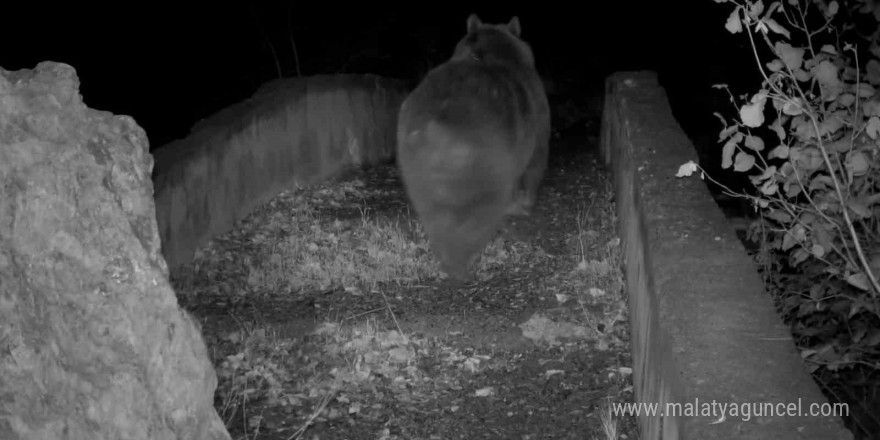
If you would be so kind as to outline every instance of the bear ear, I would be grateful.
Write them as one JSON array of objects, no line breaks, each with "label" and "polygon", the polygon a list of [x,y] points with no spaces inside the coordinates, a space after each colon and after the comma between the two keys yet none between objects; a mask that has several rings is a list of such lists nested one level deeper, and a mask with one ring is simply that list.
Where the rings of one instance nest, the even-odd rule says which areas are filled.
[{"label": "bear ear", "polygon": [[508,30],[515,36],[519,37],[521,34],[521,28],[518,16],[514,16],[508,24]]},{"label": "bear ear", "polygon": [[470,14],[470,15],[467,20],[467,32],[471,32],[477,29],[482,23],[478,16],[474,13]]}]

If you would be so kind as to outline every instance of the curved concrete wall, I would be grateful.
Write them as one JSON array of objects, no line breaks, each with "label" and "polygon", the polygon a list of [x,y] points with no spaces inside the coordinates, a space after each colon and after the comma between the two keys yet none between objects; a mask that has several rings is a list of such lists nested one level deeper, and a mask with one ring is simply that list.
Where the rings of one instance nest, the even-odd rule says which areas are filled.
[{"label": "curved concrete wall", "polygon": [[336,75],[286,79],[266,84],[249,99],[226,109],[196,124],[187,138],[172,142],[154,151],[155,166],[153,175],[157,217],[165,259],[170,267],[190,261],[196,249],[213,237],[227,231],[239,220],[283,190],[297,184],[307,185],[319,182],[349,167],[373,164],[394,157],[398,108],[406,93],[402,83],[370,75]]}]

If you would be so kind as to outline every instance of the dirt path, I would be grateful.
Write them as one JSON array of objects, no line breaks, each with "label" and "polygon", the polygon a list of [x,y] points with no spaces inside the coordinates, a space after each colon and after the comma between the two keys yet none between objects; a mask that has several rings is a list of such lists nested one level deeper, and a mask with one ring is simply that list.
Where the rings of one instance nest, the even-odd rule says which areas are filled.
[{"label": "dirt path", "polygon": [[636,438],[634,419],[606,414],[612,402],[632,402],[628,324],[622,289],[611,185],[594,146],[584,138],[568,138],[556,143],[537,208],[531,217],[512,219],[484,253],[475,282],[456,289],[441,279],[417,221],[411,214],[393,165],[350,175],[321,187],[284,193],[242,222],[238,228],[202,250],[196,261],[171,273],[182,306],[200,320],[219,375],[216,407],[235,438],[286,439],[566,439]]}]

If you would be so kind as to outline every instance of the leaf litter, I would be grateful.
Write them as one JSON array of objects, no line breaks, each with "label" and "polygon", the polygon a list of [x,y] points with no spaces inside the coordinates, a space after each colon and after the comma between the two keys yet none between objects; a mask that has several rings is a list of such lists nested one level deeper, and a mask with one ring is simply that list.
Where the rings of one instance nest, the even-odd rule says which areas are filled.
[{"label": "leaf litter", "polygon": [[585,157],[596,172],[573,172],[560,165],[549,170],[541,201],[532,216],[509,221],[486,248],[475,268],[475,281],[465,286],[450,287],[433,256],[416,215],[412,214],[393,165],[348,174],[318,186],[286,190],[197,251],[194,260],[171,271],[180,304],[199,321],[219,378],[214,405],[236,439],[347,438],[351,439],[542,438],[636,438],[635,420],[610,411],[610,404],[632,402],[630,346],[611,187],[592,156]]}]

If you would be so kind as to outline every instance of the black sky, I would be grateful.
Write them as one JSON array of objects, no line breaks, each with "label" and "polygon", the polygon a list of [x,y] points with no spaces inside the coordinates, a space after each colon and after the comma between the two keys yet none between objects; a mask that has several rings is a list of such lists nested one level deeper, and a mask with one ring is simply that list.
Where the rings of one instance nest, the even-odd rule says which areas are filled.
[{"label": "black sky", "polygon": [[32,68],[42,60],[70,63],[78,72],[85,101],[90,107],[133,116],[147,131],[153,148],[185,135],[192,123],[250,95],[262,83],[277,78],[279,67],[283,76],[344,73],[372,73],[413,81],[449,56],[457,40],[464,35],[466,16],[475,11],[485,22],[505,22],[516,14],[521,20],[524,38],[533,45],[540,73],[552,80],[565,78],[595,85],[606,75],[617,70],[653,69],[668,77],[688,84],[701,77],[707,63],[730,62],[733,44],[743,42],[724,33],[723,24],[729,8],[709,0],[652,1],[518,2],[447,2],[431,7],[428,1],[411,4],[371,2],[356,3],[284,1],[230,2],[125,2],[85,5],[75,3],[2,6],[3,24],[0,29],[0,67],[9,70]]}]

